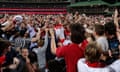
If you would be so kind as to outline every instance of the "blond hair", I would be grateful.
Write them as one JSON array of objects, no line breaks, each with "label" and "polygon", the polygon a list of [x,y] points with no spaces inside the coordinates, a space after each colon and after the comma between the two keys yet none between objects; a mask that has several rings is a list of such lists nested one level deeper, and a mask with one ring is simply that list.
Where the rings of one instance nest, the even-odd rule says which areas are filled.
[{"label": "blond hair", "polygon": [[87,46],[85,50],[85,56],[86,60],[92,63],[92,62],[96,62],[100,60],[100,57],[103,52],[101,47],[98,43],[94,41],[95,42],[90,42]]}]

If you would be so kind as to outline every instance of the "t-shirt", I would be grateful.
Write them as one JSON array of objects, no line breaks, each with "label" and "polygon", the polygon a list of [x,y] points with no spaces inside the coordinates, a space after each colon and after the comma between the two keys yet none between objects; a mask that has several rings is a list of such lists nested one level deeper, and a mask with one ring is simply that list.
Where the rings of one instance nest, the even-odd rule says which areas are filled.
[{"label": "t-shirt", "polygon": [[[65,46],[58,48],[57,47],[56,56],[59,57],[64,57],[65,59],[65,60],[67,67],[67,72],[77,72],[77,63],[78,59],[84,57],[84,53],[83,49],[85,49],[85,48],[87,44],[87,42],[88,41],[83,41],[86,42],[86,43],[84,43],[85,46],[81,45],[81,46],[80,48],[79,44],[72,43],[66,46]],[[83,46],[84,48],[81,47]]]},{"label": "t-shirt", "polygon": [[4,54],[3,56],[0,57],[0,65],[4,62],[6,58]]},{"label": "t-shirt", "polygon": [[2,56],[0,56],[0,70],[2,65],[5,61],[6,59],[6,56],[4,55]]},{"label": "t-shirt", "polygon": [[17,47],[24,48],[29,48],[31,40],[32,39],[27,38],[23,38],[19,37],[15,39],[15,48],[19,48]]},{"label": "t-shirt", "polygon": [[103,67],[92,67],[87,65],[86,63],[86,59],[85,58],[81,58],[83,59],[78,60],[78,65],[77,63],[78,68],[78,72],[120,72],[120,67],[119,69],[120,65],[120,60],[117,60],[111,64],[107,66]]},{"label": "t-shirt", "polygon": [[108,42],[106,38],[107,37],[100,37],[96,40],[99,45],[101,45],[101,46],[103,50],[104,51],[108,51]]},{"label": "t-shirt", "polygon": [[62,25],[63,24],[57,24],[54,29],[55,29],[55,33],[57,38],[64,39],[65,39],[64,33],[64,29]]}]

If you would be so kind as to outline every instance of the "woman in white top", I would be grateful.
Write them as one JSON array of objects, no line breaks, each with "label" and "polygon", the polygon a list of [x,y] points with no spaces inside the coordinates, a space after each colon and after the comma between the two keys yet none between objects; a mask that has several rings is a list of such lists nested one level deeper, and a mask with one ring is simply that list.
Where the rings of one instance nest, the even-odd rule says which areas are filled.
[{"label": "woman in white top", "polygon": [[85,51],[85,58],[79,59],[77,64],[78,72],[120,72],[120,67],[119,69],[120,65],[120,60],[117,60],[110,65],[107,66],[103,63],[99,61],[102,60],[106,60],[106,57],[103,53],[101,46],[96,43],[97,42],[93,42],[89,44],[88,45]]}]

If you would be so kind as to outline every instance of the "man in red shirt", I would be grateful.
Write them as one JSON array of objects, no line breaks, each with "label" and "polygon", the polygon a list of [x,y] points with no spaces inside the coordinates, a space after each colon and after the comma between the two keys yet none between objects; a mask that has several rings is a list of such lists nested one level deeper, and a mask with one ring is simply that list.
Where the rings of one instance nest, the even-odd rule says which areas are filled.
[{"label": "man in red shirt", "polygon": [[83,26],[79,24],[72,24],[70,25],[71,39],[72,43],[68,45],[62,47],[56,48],[55,38],[54,35],[55,37],[53,30],[50,30],[51,38],[51,51],[54,55],[55,53],[57,57],[64,57],[67,67],[67,72],[77,72],[77,63],[78,59],[82,58],[83,56],[84,58],[84,51],[87,44],[88,42],[84,39],[86,39],[85,36],[85,30]]}]

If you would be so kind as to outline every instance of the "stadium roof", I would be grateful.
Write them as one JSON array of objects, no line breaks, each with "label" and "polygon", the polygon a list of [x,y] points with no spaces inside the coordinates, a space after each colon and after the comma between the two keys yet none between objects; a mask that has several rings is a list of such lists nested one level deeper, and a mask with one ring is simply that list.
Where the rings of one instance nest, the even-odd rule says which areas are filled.
[{"label": "stadium roof", "polygon": [[115,4],[109,5],[112,6],[120,6],[120,2],[116,2]]},{"label": "stadium roof", "polygon": [[98,6],[103,5],[109,5],[109,4],[101,0],[97,0],[95,1],[88,1],[80,2],[72,4],[69,6],[67,7],[76,7],[85,6],[89,6],[100,5]]}]

